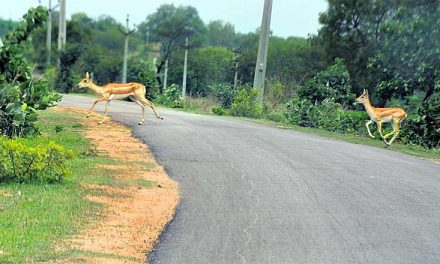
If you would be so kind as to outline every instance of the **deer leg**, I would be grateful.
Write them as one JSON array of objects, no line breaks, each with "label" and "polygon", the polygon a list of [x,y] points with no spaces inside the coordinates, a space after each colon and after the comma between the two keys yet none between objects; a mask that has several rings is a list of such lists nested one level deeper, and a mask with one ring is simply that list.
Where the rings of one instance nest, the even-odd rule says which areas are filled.
[{"label": "deer leg", "polygon": [[374,139],[375,138],[372,134],[369,127],[373,122],[374,121],[370,120],[366,123],[366,126],[369,136]]},{"label": "deer leg", "polygon": [[94,109],[97,104],[97,103],[108,100],[104,98],[98,98],[100,99],[96,99],[92,106],[89,110],[86,116],[86,118],[89,118],[91,114],[91,113]]},{"label": "deer leg", "polygon": [[130,97],[130,99],[131,99],[137,104],[141,107],[142,111],[142,118],[140,122],[139,121],[138,125],[142,125],[144,121],[145,109],[145,107],[140,101],[133,97]]},{"label": "deer leg", "polygon": [[162,118],[157,112],[155,108],[153,103],[150,101],[146,99],[145,99],[141,102],[146,105],[147,105],[152,109],[154,113],[157,118],[163,120],[163,116]]},{"label": "deer leg", "polygon": [[400,126],[398,121],[394,121],[392,124],[393,130],[393,132],[391,132],[386,135],[385,135],[384,139],[385,139],[391,136],[392,135],[394,135],[390,141],[389,140],[388,145],[391,145],[393,142],[397,137],[400,132]]},{"label": "deer leg", "polygon": [[108,110],[108,105],[109,107],[110,100],[106,100],[106,104],[103,118],[102,119],[99,123],[98,121],[98,124],[102,124],[104,121],[106,117]]},{"label": "deer leg", "polygon": [[384,137],[382,131],[382,121],[379,121],[378,119],[377,124],[377,129],[383,141],[387,146],[389,145],[385,138]]}]

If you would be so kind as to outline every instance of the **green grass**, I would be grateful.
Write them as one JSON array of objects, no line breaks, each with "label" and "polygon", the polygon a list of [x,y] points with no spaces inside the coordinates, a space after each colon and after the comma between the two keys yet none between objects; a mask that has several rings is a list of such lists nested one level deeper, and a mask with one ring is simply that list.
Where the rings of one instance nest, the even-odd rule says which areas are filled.
[{"label": "green grass", "polygon": [[[72,176],[57,184],[29,184],[7,183],[0,185],[0,263],[28,263],[38,261],[47,261],[66,256],[66,253],[55,250],[55,245],[64,238],[76,234],[79,230],[88,226],[100,218],[102,205],[85,199],[85,196],[90,195],[115,196],[96,189],[82,189],[79,184],[99,184],[123,188],[129,186],[152,187],[155,183],[144,180],[124,180],[113,177],[118,171],[103,169],[96,170],[96,165],[120,164],[120,162],[106,157],[99,156],[94,146],[80,134],[85,127],[79,123],[81,116],[73,113],[48,110],[40,113],[41,120],[39,122],[42,137],[50,139],[74,151],[77,158],[69,162],[69,166],[73,172]],[[144,163],[145,168],[151,168],[152,164]],[[39,140],[39,138],[30,138],[27,140]],[[80,253],[72,251],[75,256]]]}]

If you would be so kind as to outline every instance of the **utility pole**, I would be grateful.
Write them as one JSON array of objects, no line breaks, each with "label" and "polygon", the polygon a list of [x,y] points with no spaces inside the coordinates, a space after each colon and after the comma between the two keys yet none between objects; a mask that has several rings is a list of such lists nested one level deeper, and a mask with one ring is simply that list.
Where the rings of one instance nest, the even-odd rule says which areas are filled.
[{"label": "utility pole", "polygon": [[52,13],[59,5],[59,3],[53,7],[52,8],[51,1],[52,0],[49,0],[48,13],[47,32],[46,44],[47,48],[47,65],[50,65],[51,59],[51,45],[52,37],[51,39],[52,31]]},{"label": "utility pole", "polygon": [[241,52],[240,48],[238,47],[233,50],[233,51],[235,54],[235,63],[234,72],[235,70],[234,79],[234,87],[233,85],[234,90],[236,90],[238,86],[238,78],[239,60],[239,55]]},{"label": "utility pole", "polygon": [[60,11],[59,24],[58,44],[58,49],[59,51],[64,50],[64,49],[66,45],[66,0],[59,0]]},{"label": "utility pole", "polygon": [[164,78],[163,89],[164,92],[167,88],[168,71],[168,58],[165,62]]},{"label": "utility pole", "polygon": [[187,69],[188,51],[189,39],[190,38],[186,37],[185,53],[184,64],[183,80],[182,91],[182,98],[185,99],[186,95],[187,77]]},{"label": "utility pole", "polygon": [[3,43],[0,37],[0,48],[3,47]]},{"label": "utility pole", "polygon": [[126,24],[126,29],[124,30],[120,29],[120,30],[125,36],[125,44],[124,51],[123,64],[122,83],[126,83],[127,75],[127,69],[128,53],[129,35],[133,33],[135,31],[134,29],[130,31],[129,28],[129,16],[127,13]]},{"label": "utility pole", "polygon": [[254,88],[258,88],[262,90],[259,100],[262,104],[263,101],[264,87],[266,71],[267,61],[267,57],[270,33],[270,27],[272,8],[272,0],[265,0],[262,21],[261,30],[260,34],[259,47],[257,59],[255,70],[254,83]]}]

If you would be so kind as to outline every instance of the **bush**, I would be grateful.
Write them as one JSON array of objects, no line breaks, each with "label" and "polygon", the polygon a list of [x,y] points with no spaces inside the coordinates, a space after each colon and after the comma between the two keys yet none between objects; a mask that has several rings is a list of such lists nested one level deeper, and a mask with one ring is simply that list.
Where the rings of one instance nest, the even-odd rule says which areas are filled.
[{"label": "bush", "polygon": [[284,115],[288,123],[295,124],[300,126],[322,128],[330,131],[342,133],[365,133],[365,123],[369,116],[364,112],[351,111],[343,110],[340,104],[331,99],[326,99],[319,103],[313,103],[306,99],[295,98],[286,104],[286,109]]},{"label": "bush", "polygon": [[228,113],[228,111],[224,108],[221,106],[214,106],[216,107],[212,107],[211,111],[215,114],[220,116],[227,115]]},{"label": "bush", "polygon": [[34,123],[37,119],[37,115],[36,110],[43,110],[52,105],[62,97],[57,94],[52,92],[46,81],[40,80],[33,80],[31,74],[30,66],[23,55],[26,42],[34,30],[42,25],[47,16],[47,10],[42,7],[38,7],[29,9],[27,14],[22,17],[24,21],[19,23],[17,27],[12,32],[8,33],[5,39],[4,46],[0,48],[0,133],[9,137],[20,136],[24,136],[35,131]]},{"label": "bush", "polygon": [[306,82],[305,86],[299,86],[297,92],[300,98],[309,100],[313,102],[321,102],[326,99],[332,99],[343,106],[343,108],[350,108],[355,97],[355,95],[351,93],[350,76],[348,71],[344,63],[341,59],[336,59],[334,64],[327,69],[319,73],[313,78]]},{"label": "bush", "polygon": [[236,96],[236,90],[234,90],[232,86],[228,84],[214,84],[216,85],[212,85],[208,86],[209,90],[210,90],[212,95],[217,99],[222,107],[228,109],[231,107],[233,101],[235,96]]},{"label": "bush", "polygon": [[286,121],[286,119],[283,112],[269,112],[266,117],[268,120],[280,123],[285,123]]},{"label": "bush", "polygon": [[245,87],[240,89],[235,97],[231,106],[231,114],[234,116],[240,116],[244,117],[257,118],[262,116],[263,112],[263,108],[258,99],[261,93],[259,89]]},{"label": "bush", "polygon": [[156,99],[156,102],[173,108],[183,108],[184,106],[184,102],[181,95],[181,90],[180,90],[178,85],[174,84],[170,86],[164,91],[163,95],[158,95]]},{"label": "bush", "polygon": [[67,161],[73,157],[73,152],[53,142],[43,142],[43,140],[35,142],[35,140],[11,139],[4,137],[0,137],[0,182],[12,181],[21,182],[44,182],[48,183],[61,181],[62,179],[71,174],[71,172],[67,167]]}]

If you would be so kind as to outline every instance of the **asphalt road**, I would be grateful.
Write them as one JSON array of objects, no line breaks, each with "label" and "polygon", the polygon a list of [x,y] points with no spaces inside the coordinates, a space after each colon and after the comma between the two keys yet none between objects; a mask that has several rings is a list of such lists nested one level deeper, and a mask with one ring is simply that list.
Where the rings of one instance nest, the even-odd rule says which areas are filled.
[{"label": "asphalt road", "polygon": [[[164,165],[170,176],[181,184],[181,203],[174,219],[169,225],[153,253],[149,257],[150,263],[392,263],[440,263],[440,164],[377,148],[337,141],[303,133],[267,127],[261,125],[220,117],[205,116],[160,109],[164,121],[154,119],[151,111],[147,112],[148,118],[143,126],[138,126],[140,111],[138,105],[122,102],[113,102],[110,111],[112,118],[132,128],[134,135],[149,145],[160,163]],[[61,105],[83,108],[89,108],[93,99],[65,95]]]}]

